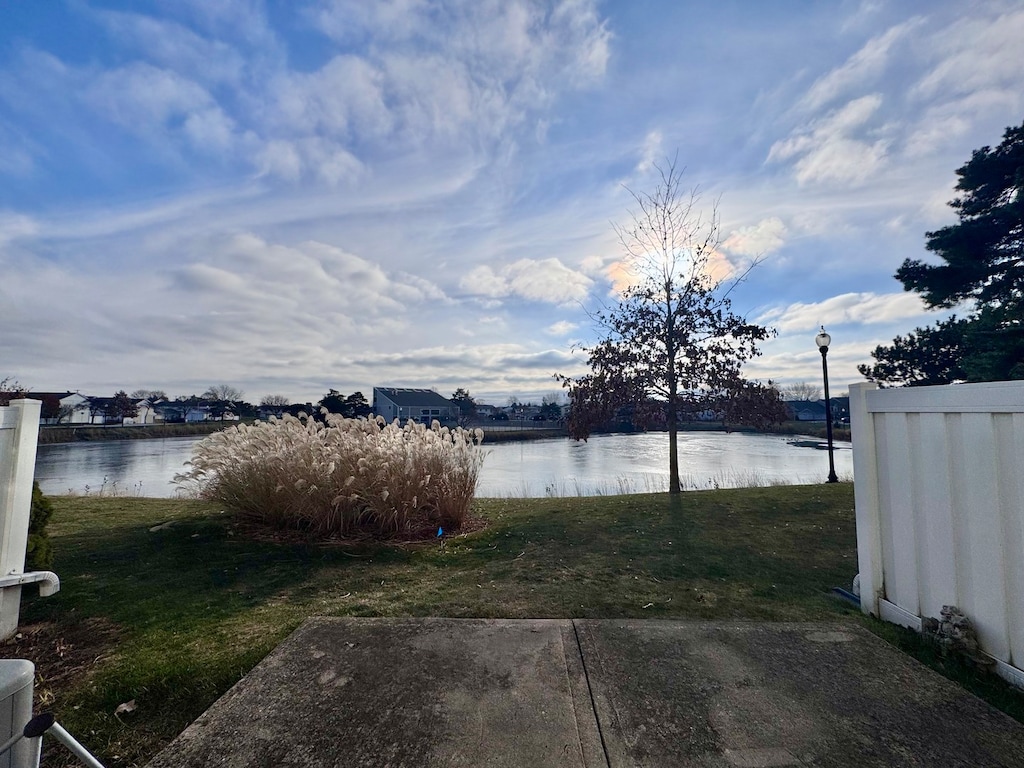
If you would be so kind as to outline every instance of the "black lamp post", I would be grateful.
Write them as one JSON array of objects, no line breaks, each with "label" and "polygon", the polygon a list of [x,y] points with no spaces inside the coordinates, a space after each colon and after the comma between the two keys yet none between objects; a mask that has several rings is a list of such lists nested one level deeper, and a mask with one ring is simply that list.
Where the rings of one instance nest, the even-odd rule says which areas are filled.
[{"label": "black lamp post", "polygon": [[838,483],[838,478],[834,468],[833,445],[832,414],[829,394],[827,360],[827,353],[831,338],[822,325],[821,331],[816,337],[816,343],[822,356],[826,418],[826,423],[829,463],[828,483]]}]

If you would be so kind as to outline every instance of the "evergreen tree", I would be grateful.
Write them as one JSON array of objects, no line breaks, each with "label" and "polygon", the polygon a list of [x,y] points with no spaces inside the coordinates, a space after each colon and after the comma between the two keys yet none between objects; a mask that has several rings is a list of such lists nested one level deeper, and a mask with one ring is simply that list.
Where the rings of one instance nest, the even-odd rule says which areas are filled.
[{"label": "evergreen tree", "polygon": [[993,149],[987,146],[973,152],[971,159],[958,170],[957,197],[949,204],[957,212],[958,222],[927,234],[926,248],[940,258],[941,264],[933,264],[907,258],[895,275],[908,291],[918,292],[930,308],[945,309],[968,303],[970,314],[962,320],[951,319],[895,339],[893,345],[874,350],[876,365],[859,367],[868,378],[891,384],[935,384],[967,379],[973,381],[1024,379],[1024,126],[1007,128],[1002,143]]}]

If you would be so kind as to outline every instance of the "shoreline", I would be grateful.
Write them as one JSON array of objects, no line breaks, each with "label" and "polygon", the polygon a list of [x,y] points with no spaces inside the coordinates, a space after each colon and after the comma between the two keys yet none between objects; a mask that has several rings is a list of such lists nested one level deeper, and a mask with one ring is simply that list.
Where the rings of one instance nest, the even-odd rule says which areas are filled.
[{"label": "shoreline", "polygon": [[[44,426],[39,429],[38,445],[44,445],[137,439],[160,439],[209,435],[234,425],[239,422],[201,422],[188,424],[172,424],[112,426],[89,425],[52,427]],[[491,425],[487,424],[477,424],[467,427],[484,429],[484,444],[528,441],[568,437],[567,429],[563,426],[548,427]],[[747,432],[759,434],[803,435],[826,438],[825,422],[789,421],[767,430],[757,430],[747,427],[723,427],[720,423],[708,424],[688,424],[680,427],[680,432]],[[836,441],[851,441],[850,428],[833,426],[833,436]],[[617,434],[621,432],[609,431],[592,434]]]}]

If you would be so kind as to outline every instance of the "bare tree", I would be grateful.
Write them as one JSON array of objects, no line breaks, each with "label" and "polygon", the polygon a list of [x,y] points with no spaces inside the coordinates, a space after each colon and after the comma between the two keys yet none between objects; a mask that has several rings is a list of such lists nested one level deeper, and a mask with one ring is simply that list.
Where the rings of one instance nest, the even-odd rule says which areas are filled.
[{"label": "bare tree", "polygon": [[71,419],[76,409],[76,406],[69,404],[59,404],[55,416],[57,426],[61,424],[66,420]]},{"label": "bare tree", "polygon": [[783,388],[782,392],[785,399],[791,401],[807,401],[816,402],[822,398],[822,389],[816,385],[808,383],[804,381],[798,381]]},{"label": "bare tree", "polygon": [[244,392],[227,384],[212,385],[200,396],[205,399],[220,401],[231,402],[242,400]]},{"label": "bare tree", "polygon": [[610,419],[619,408],[630,407],[635,423],[650,424],[663,418],[669,433],[670,493],[680,493],[677,438],[680,416],[686,412],[721,413],[727,406],[734,421],[743,418],[737,407],[744,403],[751,422],[778,409],[752,407],[760,393],[778,400],[778,392],[771,387],[755,388],[740,375],[741,364],[760,353],[756,345],[773,333],[731,312],[729,293],[759,260],[724,284],[723,264],[717,262],[720,231],[716,207],[707,218],[698,211],[698,192],[682,190],[682,171],[672,162],[658,169],[662,179],[653,194],[630,192],[639,208],[628,227],[615,227],[625,254],[626,266],[636,281],[622,292],[620,302],[590,314],[602,338],[594,345],[580,348],[588,354],[591,373],[577,379],[559,376],[570,393],[569,433],[584,440],[595,426]]},{"label": "bare tree", "polygon": [[260,406],[271,407],[285,407],[290,404],[290,400],[286,396],[277,394],[267,394],[260,401]]},{"label": "bare tree", "polygon": [[8,406],[11,400],[18,399],[25,396],[28,392],[28,388],[22,386],[17,380],[10,376],[7,376],[0,380],[0,406]]},{"label": "bare tree", "polygon": [[162,390],[152,389],[136,389],[130,394],[131,398],[138,400],[146,399],[152,403],[161,400],[168,400],[166,392]]}]

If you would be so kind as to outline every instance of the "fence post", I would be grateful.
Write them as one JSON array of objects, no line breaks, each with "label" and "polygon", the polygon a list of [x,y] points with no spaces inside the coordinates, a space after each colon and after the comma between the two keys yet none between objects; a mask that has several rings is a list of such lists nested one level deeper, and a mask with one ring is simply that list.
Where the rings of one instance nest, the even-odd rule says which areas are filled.
[{"label": "fence post", "polygon": [[[24,570],[40,414],[42,402],[38,400],[23,399],[11,401],[9,408],[0,408],[0,427],[7,427],[0,430],[0,579],[16,582]],[[11,636],[17,631],[22,586],[16,583],[9,586],[0,586],[0,640]]]},{"label": "fence post", "polygon": [[863,612],[878,617],[880,609],[879,600],[884,594],[882,539],[874,416],[868,411],[867,395],[878,388],[878,384],[861,382],[850,385],[850,410],[853,451],[855,498],[855,510],[861,606]]}]

